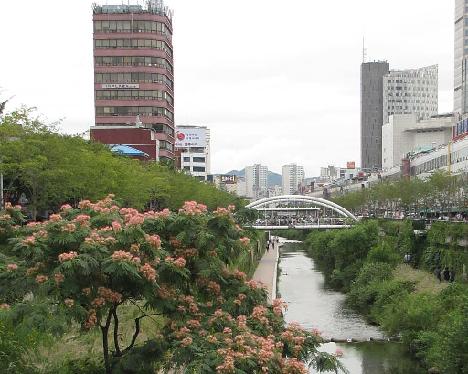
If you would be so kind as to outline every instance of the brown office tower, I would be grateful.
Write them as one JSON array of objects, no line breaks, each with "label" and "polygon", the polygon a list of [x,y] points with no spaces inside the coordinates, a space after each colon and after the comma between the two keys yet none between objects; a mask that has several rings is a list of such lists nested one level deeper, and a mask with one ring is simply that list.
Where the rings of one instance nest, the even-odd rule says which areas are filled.
[{"label": "brown office tower", "polygon": [[174,160],[174,79],[172,33],[172,12],[164,5],[162,0],[150,0],[144,5],[93,5],[93,16],[95,119],[95,126],[91,128],[91,138],[102,143],[127,145],[145,152],[152,160]]}]

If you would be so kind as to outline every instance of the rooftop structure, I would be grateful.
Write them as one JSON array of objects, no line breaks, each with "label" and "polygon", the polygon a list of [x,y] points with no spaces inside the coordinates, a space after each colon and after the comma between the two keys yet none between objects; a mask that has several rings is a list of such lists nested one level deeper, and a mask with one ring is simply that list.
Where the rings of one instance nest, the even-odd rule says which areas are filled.
[{"label": "rooftop structure", "polygon": [[173,15],[173,11],[169,7],[165,6],[163,0],[150,0],[146,2],[146,7],[139,4],[102,5],[93,4],[93,12],[96,14],[127,14],[131,13],[138,14],[144,13],[158,15],[166,17],[172,20]]}]

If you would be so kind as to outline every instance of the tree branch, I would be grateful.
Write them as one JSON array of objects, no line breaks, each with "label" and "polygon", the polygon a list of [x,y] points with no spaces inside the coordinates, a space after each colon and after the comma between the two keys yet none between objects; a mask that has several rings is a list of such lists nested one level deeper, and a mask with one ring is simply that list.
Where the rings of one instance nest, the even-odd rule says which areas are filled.
[{"label": "tree branch", "polygon": [[120,357],[122,356],[122,352],[121,352],[118,339],[119,339],[118,333],[119,327],[119,321],[117,313],[117,305],[112,308],[112,313],[114,321],[113,335],[115,351],[114,357]]},{"label": "tree branch", "polygon": [[135,331],[133,335],[132,340],[129,346],[123,350],[122,354],[128,353],[127,352],[131,349],[132,349],[140,332],[140,322],[142,318],[146,317],[146,315],[145,315],[135,318]]},{"label": "tree branch", "polygon": [[109,359],[108,335],[108,331],[111,323],[112,317],[112,310],[109,310],[108,317],[107,315],[106,323],[104,326],[100,326],[102,334],[102,339],[103,351],[104,359],[106,374],[111,374],[112,371]]}]

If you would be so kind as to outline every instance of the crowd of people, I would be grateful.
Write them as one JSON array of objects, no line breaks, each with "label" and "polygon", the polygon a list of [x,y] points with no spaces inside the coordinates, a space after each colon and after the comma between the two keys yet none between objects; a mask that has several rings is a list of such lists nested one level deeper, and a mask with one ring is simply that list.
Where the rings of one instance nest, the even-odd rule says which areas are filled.
[{"label": "crowd of people", "polygon": [[323,217],[319,218],[313,217],[276,217],[274,218],[260,219],[256,220],[255,225],[270,226],[296,226],[294,225],[303,226],[324,224],[343,224],[345,220],[342,218],[334,218]]}]

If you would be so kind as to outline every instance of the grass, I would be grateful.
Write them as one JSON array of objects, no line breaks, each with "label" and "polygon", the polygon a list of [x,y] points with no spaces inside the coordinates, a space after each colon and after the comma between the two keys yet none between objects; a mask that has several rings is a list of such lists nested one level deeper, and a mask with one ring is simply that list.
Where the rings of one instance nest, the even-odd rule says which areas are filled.
[{"label": "grass", "polygon": [[[46,342],[30,360],[33,365],[39,370],[47,373],[52,368],[60,367],[60,363],[69,360],[75,360],[91,358],[101,362],[102,356],[102,342],[100,329],[97,327],[87,332],[82,332],[77,324],[70,327],[70,332],[59,338],[50,342]],[[134,305],[122,305],[119,309],[118,315],[119,315],[120,346],[122,350],[130,344],[134,331],[134,319],[142,314],[141,309]],[[136,341],[135,346],[140,345],[147,340],[156,336],[161,329],[164,323],[164,319],[160,316],[148,316],[141,320],[141,328],[140,333]],[[113,332],[112,325],[109,334],[109,346],[113,348]]]},{"label": "grass", "polygon": [[448,286],[448,282],[441,282],[432,274],[422,270],[415,269],[410,266],[406,264],[400,264],[394,271],[395,279],[403,281],[409,281],[415,284],[415,292],[420,293],[438,294],[441,291]]}]

